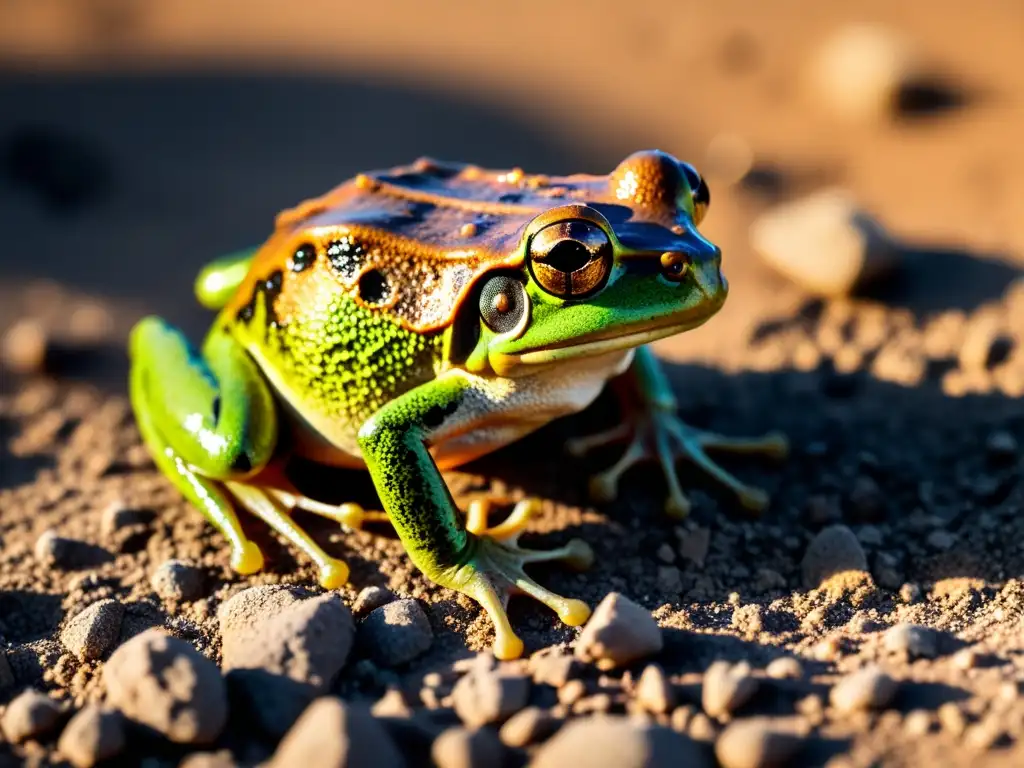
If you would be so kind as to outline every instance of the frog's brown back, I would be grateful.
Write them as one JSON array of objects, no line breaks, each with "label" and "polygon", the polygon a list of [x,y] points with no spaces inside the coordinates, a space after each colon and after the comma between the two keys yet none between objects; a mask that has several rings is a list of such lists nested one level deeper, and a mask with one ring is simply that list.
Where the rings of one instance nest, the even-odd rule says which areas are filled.
[{"label": "frog's brown back", "polygon": [[[670,226],[678,212],[676,205],[680,171],[674,159],[658,151],[648,151],[632,154],[609,175],[548,176],[524,173],[521,169],[487,170],[471,165],[422,158],[409,165],[359,175],[318,198],[310,199],[277,215],[275,232],[259,251],[250,274],[233,302],[236,311],[244,311],[245,305],[275,271],[279,276],[286,260],[283,281],[306,268],[305,262],[294,258],[305,248],[315,250],[315,261],[328,270],[356,303],[387,315],[408,330],[423,334],[446,327],[477,277],[493,268],[520,266],[523,258],[519,244],[524,228],[537,215],[555,206],[583,203],[596,206],[622,222],[628,237],[628,223]],[[286,322],[292,291],[275,291],[275,317]]]}]

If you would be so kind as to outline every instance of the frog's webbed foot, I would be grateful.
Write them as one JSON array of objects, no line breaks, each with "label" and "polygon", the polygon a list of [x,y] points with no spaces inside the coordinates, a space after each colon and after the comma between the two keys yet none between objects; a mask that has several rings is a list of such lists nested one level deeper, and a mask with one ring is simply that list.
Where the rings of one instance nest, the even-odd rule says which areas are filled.
[{"label": "frog's webbed foot", "polygon": [[[580,626],[590,617],[590,608],[581,600],[564,597],[541,586],[524,572],[524,565],[543,562],[562,561],[576,569],[585,570],[593,563],[594,555],[588,544],[580,539],[572,539],[566,545],[552,550],[542,551],[523,548],[518,545],[518,539],[530,517],[540,509],[538,500],[528,499],[518,503],[507,519],[493,528],[486,529],[486,515],[471,505],[467,527],[470,532],[469,555],[463,564],[440,574],[430,574],[438,583],[466,594],[482,606],[494,624],[496,635],[493,650],[498,659],[518,658],[523,653],[523,642],[513,631],[506,612],[507,601],[512,594],[525,594],[543,603],[555,612],[564,623],[570,626]],[[474,530],[484,530],[477,535]]]},{"label": "frog's webbed foot", "polygon": [[319,572],[319,584],[326,589],[336,589],[348,582],[349,568],[345,562],[329,556],[295,521],[288,512],[288,506],[280,496],[291,497],[290,494],[237,482],[227,481],[225,485],[229,492],[250,512],[265,522],[290,544],[305,553],[315,564]]},{"label": "frog's webbed foot", "polygon": [[734,492],[744,507],[758,513],[768,505],[769,497],[763,490],[744,484],[707,455],[707,450],[746,454],[758,454],[776,458],[784,458],[789,450],[785,436],[774,432],[755,438],[735,438],[691,427],[678,418],[672,409],[650,406],[639,409],[621,424],[605,432],[568,441],[565,448],[574,455],[581,456],[595,448],[628,440],[628,445],[619,460],[606,470],[591,477],[589,487],[591,496],[597,501],[610,501],[616,497],[620,479],[627,470],[643,461],[658,460],[669,488],[664,510],[672,517],[684,518],[692,506],[681,488],[676,469],[676,459],[686,457],[720,483]]}]

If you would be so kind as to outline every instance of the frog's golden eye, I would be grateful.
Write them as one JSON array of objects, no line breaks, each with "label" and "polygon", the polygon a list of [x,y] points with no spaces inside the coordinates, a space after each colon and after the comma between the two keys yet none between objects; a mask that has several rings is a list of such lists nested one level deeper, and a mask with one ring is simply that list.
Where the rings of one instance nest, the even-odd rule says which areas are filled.
[{"label": "frog's golden eye", "polygon": [[676,251],[667,251],[660,256],[661,271],[664,277],[673,282],[681,282],[686,275],[690,262],[689,258],[683,253]]},{"label": "frog's golden eye", "polygon": [[512,332],[523,323],[529,307],[529,300],[522,282],[508,275],[496,275],[488,280],[481,290],[479,302],[480,314],[485,324],[495,333],[504,334]]},{"label": "frog's golden eye", "polygon": [[681,161],[679,164],[690,188],[694,211],[693,216],[695,224],[699,225],[705,216],[710,204],[710,191],[705,181],[692,165]]},{"label": "frog's golden eye", "polygon": [[613,256],[613,249],[609,237],[602,228],[591,222],[579,219],[560,222],[549,225],[536,233],[530,242],[529,253],[530,270],[535,280],[545,291],[562,298],[580,298],[595,292],[603,286],[611,271]]}]

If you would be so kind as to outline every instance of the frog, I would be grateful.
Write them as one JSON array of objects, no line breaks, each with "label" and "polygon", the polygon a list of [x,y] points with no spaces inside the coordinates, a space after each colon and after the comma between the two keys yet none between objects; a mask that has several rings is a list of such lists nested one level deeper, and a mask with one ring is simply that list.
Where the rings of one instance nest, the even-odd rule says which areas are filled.
[{"label": "frog", "polygon": [[[641,462],[658,462],[667,486],[665,513],[682,520],[692,507],[677,474],[677,461],[687,458],[757,513],[769,504],[768,493],[740,481],[710,457],[717,451],[786,456],[787,440],[778,431],[746,439],[698,429],[681,420],[676,396],[651,343],[700,327],[720,310],[729,294],[718,248],[698,230],[710,207],[710,188],[694,166],[658,149],[634,151],[607,174],[549,175],[428,158],[388,169],[366,172],[278,214],[266,242],[215,260],[201,270],[194,287],[199,303],[217,314],[200,347],[157,315],[144,317],[130,330],[129,394],[139,431],[157,467],[230,543],[230,568],[244,576],[265,568],[263,552],[244,532],[238,513],[252,513],[314,563],[322,589],[338,589],[349,581],[349,565],[327,554],[293,515],[297,509],[332,520],[350,532],[374,520],[389,522],[414,565],[433,583],[464,594],[480,605],[494,627],[493,655],[502,660],[520,657],[525,647],[506,614],[510,595],[526,595],[549,607],[568,627],[582,626],[592,613],[587,602],[550,591],[525,572],[528,565],[558,561],[584,571],[595,562],[594,550],[579,537],[548,550],[523,547],[518,540],[542,506],[537,498],[520,499],[503,520],[491,525],[492,504],[485,497],[459,509],[443,474],[504,447],[556,420],[586,410],[609,384],[624,394],[621,418],[612,428],[569,440],[567,451],[581,458],[599,447],[625,444],[621,458],[589,479],[589,495],[598,503],[614,500],[624,473]],[[354,503],[331,504],[300,493],[282,468],[295,456],[337,473],[342,490],[347,470],[367,471],[382,504],[375,512]]]}]

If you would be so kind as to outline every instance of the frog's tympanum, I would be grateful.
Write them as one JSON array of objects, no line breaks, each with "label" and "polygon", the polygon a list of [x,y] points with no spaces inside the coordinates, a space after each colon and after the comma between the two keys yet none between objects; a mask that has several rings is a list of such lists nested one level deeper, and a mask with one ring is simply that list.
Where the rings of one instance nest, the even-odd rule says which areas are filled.
[{"label": "frog's tympanum", "polygon": [[696,229],[710,205],[708,188],[693,167],[657,150],[629,156],[609,175],[542,176],[422,159],[409,166],[363,174],[278,216],[273,234],[261,247],[222,259],[202,270],[195,289],[201,303],[220,312],[199,352],[173,327],[154,316],[141,321],[131,333],[131,398],[141,432],[159,467],[232,543],[232,567],[244,575],[261,569],[264,557],[240,526],[235,507],[248,509],[316,563],[323,588],[337,588],[349,577],[346,564],[327,555],[289,515],[296,507],[356,528],[371,514],[354,504],[331,505],[303,496],[275,470],[288,454],[330,466],[368,469],[389,519],[415,565],[433,581],[476,599],[495,624],[497,657],[516,658],[524,649],[504,611],[510,593],[525,593],[549,606],[567,625],[583,624],[591,611],[584,602],[552,593],[525,574],[527,564],[560,559],[584,569],[594,556],[581,539],[547,552],[521,548],[516,541],[539,504],[521,501],[505,521],[489,528],[486,503],[458,510],[440,472],[480,457],[592,402],[607,381],[616,377],[631,388],[633,404],[617,428],[570,444],[575,455],[617,440],[628,445],[619,461],[590,482],[596,500],[611,500],[623,472],[645,458],[659,461],[668,483],[667,513],[682,518],[690,507],[676,477],[675,459],[685,456],[735,492],[746,507],[761,509],[768,497],[731,476],[706,456],[706,448],[782,455],[786,444],[779,435],[741,440],[691,428],[677,419],[675,397],[647,343],[697,327],[717,312],[728,295],[718,249]]}]

